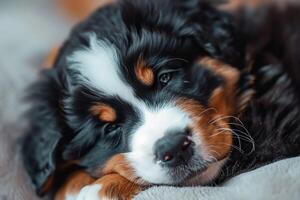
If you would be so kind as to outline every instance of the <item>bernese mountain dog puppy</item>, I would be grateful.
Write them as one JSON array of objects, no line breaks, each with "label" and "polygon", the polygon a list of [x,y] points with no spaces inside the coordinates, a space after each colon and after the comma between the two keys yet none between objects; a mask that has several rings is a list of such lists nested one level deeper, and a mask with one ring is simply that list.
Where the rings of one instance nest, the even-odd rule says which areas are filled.
[{"label": "bernese mountain dog puppy", "polygon": [[75,27],[60,51],[53,68],[44,71],[39,81],[31,89],[32,108],[29,112],[30,125],[23,144],[24,163],[38,194],[43,195],[51,191],[55,200],[112,199],[131,199],[142,190],[153,185],[171,185],[182,186],[215,184],[244,171],[281,159],[299,155],[300,151],[300,136],[299,99],[291,77],[286,71],[283,62],[270,62],[272,56],[261,48],[249,66],[246,36],[250,38],[249,34],[237,28],[234,20],[227,14],[217,10],[204,1],[198,0],[121,0],[98,10],[90,17]]}]

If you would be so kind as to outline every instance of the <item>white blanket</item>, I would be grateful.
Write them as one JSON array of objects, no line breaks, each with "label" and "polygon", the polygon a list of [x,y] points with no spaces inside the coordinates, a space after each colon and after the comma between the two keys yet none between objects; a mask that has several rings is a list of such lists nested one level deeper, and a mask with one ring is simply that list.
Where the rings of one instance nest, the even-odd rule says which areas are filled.
[{"label": "white blanket", "polygon": [[135,200],[200,200],[276,200],[300,200],[300,157],[298,157],[280,161],[237,176],[226,182],[223,186],[217,187],[188,187],[184,188],[168,187],[154,187],[147,190],[138,195]]}]

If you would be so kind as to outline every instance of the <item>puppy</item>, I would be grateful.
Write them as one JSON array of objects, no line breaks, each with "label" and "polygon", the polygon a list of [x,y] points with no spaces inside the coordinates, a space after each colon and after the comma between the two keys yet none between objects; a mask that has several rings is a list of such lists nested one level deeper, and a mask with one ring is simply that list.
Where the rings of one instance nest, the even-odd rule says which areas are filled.
[{"label": "puppy", "polygon": [[[51,190],[56,200],[71,199],[131,199],[138,193],[149,186],[162,184],[183,186],[218,183],[240,172],[281,158],[299,155],[299,109],[296,104],[297,97],[290,88],[292,84],[289,77],[282,71],[282,66],[261,66],[256,71],[249,70],[246,60],[246,43],[229,15],[216,10],[203,1],[157,0],[145,1],[138,0],[116,2],[98,10],[90,17],[76,26],[59,52],[53,68],[44,71],[39,82],[32,89],[32,108],[29,113],[31,124],[24,141],[23,150],[25,166],[39,195],[43,195]],[[220,173],[227,168],[234,169],[231,174]]]}]

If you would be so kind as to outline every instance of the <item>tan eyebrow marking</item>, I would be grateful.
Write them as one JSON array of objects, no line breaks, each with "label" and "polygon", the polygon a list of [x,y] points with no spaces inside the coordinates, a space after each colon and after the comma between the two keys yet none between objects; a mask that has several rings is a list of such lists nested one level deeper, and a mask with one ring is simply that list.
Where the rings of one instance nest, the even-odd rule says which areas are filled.
[{"label": "tan eyebrow marking", "polygon": [[115,121],[117,117],[116,112],[112,107],[106,104],[100,103],[97,104],[91,107],[91,112],[94,116],[98,116],[99,119],[105,122],[113,122]]},{"label": "tan eyebrow marking", "polygon": [[151,86],[154,82],[154,74],[152,69],[146,63],[143,59],[139,58],[135,66],[135,73],[139,81],[140,81],[144,84],[148,86]]}]

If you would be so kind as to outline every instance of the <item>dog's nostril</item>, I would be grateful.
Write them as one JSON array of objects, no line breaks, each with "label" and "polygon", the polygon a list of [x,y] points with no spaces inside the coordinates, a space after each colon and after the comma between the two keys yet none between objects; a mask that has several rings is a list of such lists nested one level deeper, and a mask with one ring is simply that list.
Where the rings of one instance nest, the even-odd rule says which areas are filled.
[{"label": "dog's nostril", "polygon": [[190,146],[191,142],[190,140],[185,140],[182,144],[181,149],[184,151]]},{"label": "dog's nostril", "polygon": [[187,136],[192,136],[192,132],[190,128],[186,128],[185,132]]},{"label": "dog's nostril", "polygon": [[193,146],[193,142],[190,138],[190,137],[186,135],[186,132],[177,132],[170,134],[170,133],[165,136],[157,141],[156,142],[154,148],[154,152],[156,160],[160,161],[159,163],[163,164],[163,166],[168,167],[175,167],[184,164],[188,162],[192,156],[194,151],[192,147]]},{"label": "dog's nostril", "polygon": [[173,156],[171,155],[165,155],[163,159],[163,162],[167,162],[173,159]]}]

